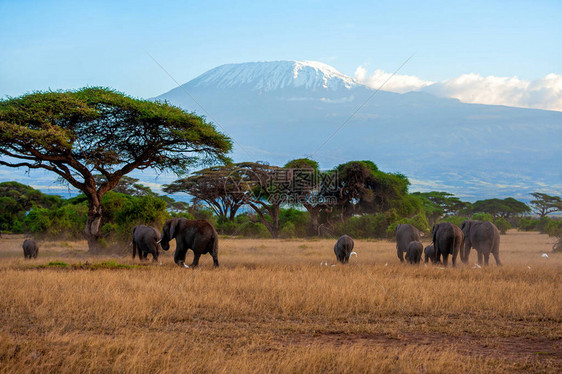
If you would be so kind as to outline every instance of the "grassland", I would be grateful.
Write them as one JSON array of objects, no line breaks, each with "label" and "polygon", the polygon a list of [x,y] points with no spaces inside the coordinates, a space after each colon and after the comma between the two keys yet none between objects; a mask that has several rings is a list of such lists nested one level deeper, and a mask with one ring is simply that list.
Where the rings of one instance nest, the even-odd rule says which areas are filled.
[{"label": "grassland", "polygon": [[88,257],[85,242],[40,242],[39,259],[24,261],[21,246],[24,237],[6,236],[0,240],[0,372],[272,372],[374,372],[562,372],[562,256],[549,253],[549,259],[540,255],[550,251],[554,240],[540,234],[511,231],[502,238],[500,250],[503,267],[474,268],[476,253],[472,252],[469,265],[444,269],[439,266],[412,266],[399,264],[392,241],[356,241],[357,256],[346,266],[334,265],[333,240],[268,240],[222,239],[220,243],[220,269],[213,269],[211,258],[205,255],[196,270],[177,267],[172,260],[173,249],[161,257],[161,263],[140,264],[129,257]]}]

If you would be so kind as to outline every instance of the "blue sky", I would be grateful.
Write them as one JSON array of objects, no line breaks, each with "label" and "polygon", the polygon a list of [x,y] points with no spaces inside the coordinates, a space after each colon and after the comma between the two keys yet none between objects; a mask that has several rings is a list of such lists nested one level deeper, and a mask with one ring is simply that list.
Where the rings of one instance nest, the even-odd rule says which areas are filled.
[{"label": "blue sky", "polygon": [[151,1],[0,1],[0,97],[20,95],[34,90],[78,88],[87,85],[109,86],[134,96],[152,97],[174,88],[174,84],[146,53],[153,55],[179,82],[183,83],[214,67],[225,63],[270,60],[315,60],[324,62],[351,76],[359,66],[393,72],[412,52],[417,54],[399,73],[431,81],[442,81],[467,73],[534,80],[550,73],[561,74],[562,50],[562,1],[468,1],[456,2],[434,1],[345,1],[237,1],[233,2]]}]

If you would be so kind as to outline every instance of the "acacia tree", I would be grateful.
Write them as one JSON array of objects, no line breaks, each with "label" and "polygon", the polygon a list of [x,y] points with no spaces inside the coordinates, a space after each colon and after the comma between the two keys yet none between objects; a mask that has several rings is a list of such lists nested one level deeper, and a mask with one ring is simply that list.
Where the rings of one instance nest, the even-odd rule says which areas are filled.
[{"label": "acacia tree", "polygon": [[289,181],[288,175],[283,168],[258,162],[244,162],[232,165],[235,167],[232,179],[237,187],[235,194],[242,198],[243,202],[252,208],[257,215],[260,221],[268,230],[273,238],[277,238],[279,234],[279,219],[280,205],[287,202],[287,189]]},{"label": "acacia tree", "polygon": [[[85,194],[88,201],[88,213],[84,234],[91,252],[97,252],[102,214],[101,199],[105,193],[113,189],[124,175],[136,169],[154,168],[159,171],[170,171],[180,174],[188,167],[199,163],[224,161],[232,146],[230,139],[200,117],[164,103],[135,99],[110,89],[95,87],[63,92],[37,92],[16,98],[10,98],[0,101],[0,152],[4,157],[0,161],[0,165],[52,171]],[[106,180],[96,185],[95,174],[102,174]]]},{"label": "acacia tree", "polygon": [[337,188],[335,192],[338,202],[342,222],[354,214],[375,213],[384,212],[390,209],[394,208],[400,211],[404,214],[409,214],[412,210],[416,210],[409,199],[407,194],[409,182],[407,178],[401,174],[386,173],[379,170],[373,162],[369,161],[353,161],[340,165],[333,171],[337,173]]},{"label": "acacia tree", "polygon": [[535,192],[530,194],[536,199],[529,202],[533,207],[533,209],[541,218],[546,216],[551,213],[555,212],[562,211],[562,199],[557,196],[551,196],[543,193]]},{"label": "acacia tree", "polygon": [[227,220],[233,221],[239,208],[244,204],[244,195],[240,189],[237,168],[231,166],[217,166],[208,168],[192,173],[192,175],[186,178],[179,179],[168,185],[164,186],[163,190],[168,193],[184,192],[195,197],[194,203],[201,201],[206,202],[220,218]]},{"label": "acacia tree", "polygon": [[310,220],[309,235],[319,235],[319,224],[320,212],[331,209],[330,201],[327,197],[335,192],[337,176],[335,173],[324,172],[320,171],[317,161],[306,158],[302,158],[289,161],[283,168],[290,170],[292,174],[293,185],[289,192],[295,205],[301,205],[309,212]]},{"label": "acacia tree", "polygon": [[517,215],[529,212],[530,208],[526,204],[515,199],[510,197],[504,199],[493,199],[479,200],[472,204],[471,211],[478,213],[486,213],[491,214],[493,218],[499,217],[508,218]]}]

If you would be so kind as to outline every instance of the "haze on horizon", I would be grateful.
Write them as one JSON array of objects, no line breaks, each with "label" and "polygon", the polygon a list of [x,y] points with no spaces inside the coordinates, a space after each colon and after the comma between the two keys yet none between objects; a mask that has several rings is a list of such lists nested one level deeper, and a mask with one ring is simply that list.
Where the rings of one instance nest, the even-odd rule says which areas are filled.
[{"label": "haze on horizon", "polygon": [[[198,2],[169,1],[164,4],[148,1],[102,2],[49,1],[0,2],[0,97],[17,96],[36,90],[74,89],[86,86],[108,86],[133,96],[146,98],[155,97],[177,87],[173,79],[183,84],[220,65],[256,61],[296,60],[319,61],[368,86],[377,88],[410,56],[414,55],[382,89],[394,92],[425,91],[437,96],[456,98],[464,102],[562,111],[562,51],[560,47],[562,4],[556,1],[472,2],[450,4],[442,1],[417,2],[413,1],[368,3],[359,1],[340,2],[332,1],[291,1],[271,4],[244,1],[231,4],[218,1]],[[153,175],[143,184],[159,186],[158,176]],[[0,180],[12,180],[10,171],[0,170]]]}]

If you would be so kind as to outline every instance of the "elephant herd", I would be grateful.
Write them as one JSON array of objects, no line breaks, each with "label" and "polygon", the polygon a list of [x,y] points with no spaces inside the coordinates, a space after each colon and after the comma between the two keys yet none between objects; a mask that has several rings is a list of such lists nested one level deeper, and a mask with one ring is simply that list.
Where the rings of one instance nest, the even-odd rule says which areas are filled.
[{"label": "elephant herd", "polygon": [[[409,224],[399,224],[396,229],[396,243],[397,255],[401,262],[407,261],[411,264],[420,264],[423,252],[425,264],[430,261],[435,264],[440,263],[447,267],[449,255],[455,267],[458,254],[463,263],[468,263],[471,247],[476,249],[478,257],[478,264],[488,265],[490,253],[494,256],[497,265],[501,265],[499,254],[500,232],[493,223],[468,220],[462,223],[460,227],[448,222],[436,223],[431,230],[432,244],[424,247],[420,240],[422,235],[418,229]],[[211,254],[215,268],[219,266],[218,255],[218,234],[214,227],[208,222],[204,220],[189,220],[185,218],[174,218],[165,222],[161,236],[155,228],[142,225],[135,226],[132,233],[133,260],[137,254],[141,260],[146,259],[149,253],[153,255],[153,261],[157,261],[161,249],[167,251],[170,247],[169,241],[176,239],[176,248],[173,261],[180,266],[191,267],[197,267],[202,254]],[[345,264],[349,262],[349,258],[353,254],[354,242],[350,236],[344,235],[339,238],[334,246],[334,252],[338,262]],[[37,258],[38,248],[37,242],[31,239],[26,239],[23,244],[25,258]],[[195,253],[191,265],[185,265],[186,254],[190,248]]]},{"label": "elephant herd", "polygon": [[[219,266],[218,255],[218,235],[214,227],[208,222],[204,220],[189,220],[185,218],[174,218],[164,223],[161,236],[156,229],[143,225],[139,225],[134,227],[132,234],[133,260],[138,252],[138,258],[142,260],[147,258],[148,254],[152,254],[153,261],[157,261],[161,249],[168,251],[170,247],[169,241],[176,239],[176,248],[174,256],[175,263],[181,266],[190,267],[196,267],[202,254],[209,254],[212,256],[215,268]],[[25,259],[37,258],[39,248],[37,242],[32,239],[26,239],[22,244]],[[186,253],[190,248],[194,253],[194,257],[192,262],[189,266],[185,264]]]},{"label": "elephant herd", "polygon": [[431,230],[432,244],[424,248],[420,240],[421,234],[417,228],[408,224],[399,224],[396,229],[396,241],[397,255],[401,262],[405,260],[411,264],[417,264],[421,261],[422,249],[423,249],[425,262],[442,263],[446,268],[450,254],[452,263],[455,267],[458,254],[463,263],[468,263],[471,247],[477,251],[479,265],[488,265],[490,253],[494,256],[497,265],[502,265],[499,256],[500,232],[493,223],[487,221],[483,222],[471,220],[465,220],[460,227],[448,222],[436,223]]},{"label": "elephant herd", "polygon": [[[204,220],[189,220],[185,218],[174,218],[164,223],[161,237],[155,228],[142,225],[136,226],[133,230],[133,259],[137,252],[140,259],[145,259],[149,253],[153,255],[153,262],[158,260],[160,248],[166,251],[170,248],[169,242],[174,238],[176,241],[176,248],[174,256],[175,263],[181,266],[190,267],[196,267],[202,254],[211,254],[215,268],[219,266],[218,255],[218,234],[213,226],[208,222]],[[185,265],[186,254],[190,248],[194,253],[194,257],[192,262],[189,266]]]}]

